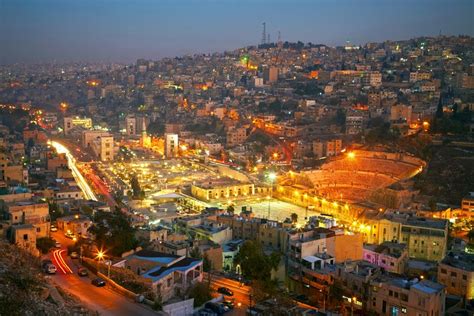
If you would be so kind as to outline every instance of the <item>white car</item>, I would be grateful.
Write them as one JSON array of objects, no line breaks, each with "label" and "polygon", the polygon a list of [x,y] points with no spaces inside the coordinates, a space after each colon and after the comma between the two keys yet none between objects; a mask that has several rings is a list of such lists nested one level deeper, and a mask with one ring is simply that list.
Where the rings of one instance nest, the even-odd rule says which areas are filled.
[{"label": "white car", "polygon": [[57,248],[61,248],[61,243],[56,241],[55,243],[55,247]]},{"label": "white car", "polygon": [[58,231],[57,227],[51,226],[50,231],[54,232]]}]

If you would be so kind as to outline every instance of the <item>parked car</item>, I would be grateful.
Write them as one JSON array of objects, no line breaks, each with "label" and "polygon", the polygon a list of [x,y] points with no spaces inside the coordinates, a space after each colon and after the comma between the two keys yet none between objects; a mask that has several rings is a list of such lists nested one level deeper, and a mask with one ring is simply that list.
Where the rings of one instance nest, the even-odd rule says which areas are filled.
[{"label": "parked car", "polygon": [[52,261],[48,259],[45,259],[41,261],[41,268],[44,269],[44,267],[48,264],[52,264]]},{"label": "parked car", "polygon": [[48,263],[44,265],[43,270],[45,273],[50,274],[55,274],[57,270],[56,266],[52,263]]},{"label": "parked car", "polygon": [[92,280],[91,283],[97,287],[102,287],[106,285],[105,279],[104,281],[102,278],[96,278]]},{"label": "parked car", "polygon": [[219,287],[217,291],[218,293],[228,296],[233,296],[233,293],[229,288],[225,287]]},{"label": "parked car", "polygon": [[78,269],[78,275],[81,276],[88,276],[88,270],[85,268],[82,267]]},{"label": "parked car", "polygon": [[221,304],[211,302],[207,302],[204,307],[207,309],[211,310],[217,314],[220,315],[224,314],[226,311],[223,305]]},{"label": "parked car", "polygon": [[225,300],[221,303],[226,306],[230,309],[233,309],[235,306],[235,304],[233,300]]},{"label": "parked car", "polygon": [[194,314],[197,316],[214,316],[219,315],[210,309],[206,308],[205,308],[200,310],[196,313]]},{"label": "parked car", "polygon": [[77,252],[75,251],[74,251],[70,253],[70,257],[73,259],[77,259],[79,256]]},{"label": "parked car", "polygon": [[303,294],[299,294],[301,295],[296,295],[294,298],[295,300],[303,303],[307,303],[309,302],[309,298],[305,295]]}]

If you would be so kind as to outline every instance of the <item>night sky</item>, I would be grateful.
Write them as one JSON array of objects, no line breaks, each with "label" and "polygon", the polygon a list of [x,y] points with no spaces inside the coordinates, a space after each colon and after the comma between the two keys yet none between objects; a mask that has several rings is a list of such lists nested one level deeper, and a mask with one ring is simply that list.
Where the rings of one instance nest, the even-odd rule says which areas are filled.
[{"label": "night sky", "polygon": [[266,22],[272,41],[276,41],[279,30],[284,41],[298,41],[338,45],[348,41],[358,44],[375,41],[406,39],[424,35],[438,35],[440,31],[445,35],[474,34],[474,0],[241,0],[14,0],[0,0],[0,63],[67,61],[83,61],[132,62],[139,58],[157,58],[197,52],[206,53],[233,49],[259,43],[261,39],[262,22]]}]

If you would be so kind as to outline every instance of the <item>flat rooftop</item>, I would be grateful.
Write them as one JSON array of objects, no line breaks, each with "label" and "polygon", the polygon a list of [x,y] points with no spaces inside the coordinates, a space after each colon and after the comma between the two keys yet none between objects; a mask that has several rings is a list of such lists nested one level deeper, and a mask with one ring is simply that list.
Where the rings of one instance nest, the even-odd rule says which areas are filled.
[{"label": "flat rooftop", "polygon": [[445,258],[441,261],[441,263],[447,265],[460,269],[472,272],[474,272],[474,254],[469,254],[465,252],[449,252]]}]

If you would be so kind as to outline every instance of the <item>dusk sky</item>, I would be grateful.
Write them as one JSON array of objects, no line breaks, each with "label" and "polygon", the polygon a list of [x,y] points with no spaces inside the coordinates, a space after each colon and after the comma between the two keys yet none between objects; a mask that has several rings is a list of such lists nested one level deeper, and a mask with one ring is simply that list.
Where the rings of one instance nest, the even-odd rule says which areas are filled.
[{"label": "dusk sky", "polygon": [[281,31],[283,41],[298,41],[338,45],[348,40],[356,44],[363,44],[370,41],[396,40],[425,35],[438,35],[440,31],[444,34],[451,35],[465,34],[474,36],[474,0],[242,0],[47,0],[0,0],[0,63],[66,61],[87,61],[132,62],[139,58],[158,58],[198,52],[206,53],[233,49],[259,43],[262,31],[262,22],[266,22],[272,41],[277,40],[277,32]]}]

